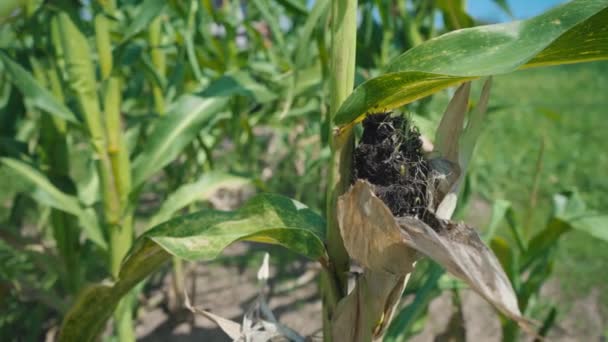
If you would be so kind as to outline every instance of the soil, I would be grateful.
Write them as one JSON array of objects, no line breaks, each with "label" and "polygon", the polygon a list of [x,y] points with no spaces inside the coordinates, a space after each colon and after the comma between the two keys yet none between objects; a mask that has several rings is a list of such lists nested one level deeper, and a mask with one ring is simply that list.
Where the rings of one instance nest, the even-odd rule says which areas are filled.
[{"label": "soil", "polygon": [[[319,270],[314,263],[298,259],[283,272],[275,266],[282,255],[271,253],[271,293],[269,297],[269,304],[278,320],[304,336],[311,337],[306,341],[321,341],[322,305],[316,279]],[[240,322],[245,312],[257,294],[256,266],[244,267],[236,264],[208,263],[199,262],[190,264],[186,283],[193,306],[206,309],[224,317]],[[187,312],[177,314],[167,309],[171,294],[172,275],[168,272],[164,276],[160,287],[146,292],[143,309],[139,311],[136,332],[138,341],[152,342],[169,341],[193,342],[197,341],[214,342],[231,341],[214,323],[203,317]],[[561,307],[556,326],[550,331],[547,341],[567,342],[572,341],[602,341],[608,316],[600,310],[598,303],[599,289],[595,289],[574,302],[568,307]],[[472,291],[463,289],[461,294],[462,304],[462,316],[459,322],[464,330],[465,341],[501,341],[500,321],[493,307]],[[449,341],[454,332],[450,325],[456,312],[449,290],[431,301],[427,318],[422,324],[419,333],[408,340],[414,342]],[[251,258],[252,253],[260,253],[261,247],[250,243],[239,243],[229,247],[226,253],[228,258]],[[558,280],[554,279],[543,286],[542,292],[543,300],[562,304],[563,298]],[[299,279],[290,284],[279,279]],[[523,336],[522,341],[532,341],[529,337]]]},{"label": "soil", "polygon": [[389,208],[394,216],[411,216],[418,217],[433,228],[437,228],[437,219],[427,210],[429,201],[427,187],[430,170],[428,162],[424,158],[420,133],[407,117],[384,114],[369,115],[363,122],[364,131],[360,141],[354,152],[353,161],[353,180],[364,179],[374,185],[375,193]]}]

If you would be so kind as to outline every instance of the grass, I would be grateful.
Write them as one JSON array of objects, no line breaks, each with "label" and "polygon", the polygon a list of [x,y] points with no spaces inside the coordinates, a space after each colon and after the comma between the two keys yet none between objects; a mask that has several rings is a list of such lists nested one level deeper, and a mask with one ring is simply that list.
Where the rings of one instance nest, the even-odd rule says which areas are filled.
[{"label": "grass", "polygon": [[[545,138],[545,150],[539,190],[538,207],[534,214],[532,227],[526,227],[531,231],[535,230],[534,223],[543,223],[551,204],[551,197],[555,192],[572,189],[578,190],[590,208],[605,213],[608,209],[608,179],[605,174],[608,169],[608,156],[605,152],[605,136],[608,129],[608,100],[605,95],[608,91],[608,62],[585,64],[533,70],[497,77],[493,91],[492,104],[501,108],[490,114],[488,125],[480,142],[472,167],[480,188],[492,198],[505,198],[511,200],[519,208],[526,208],[533,179],[535,164],[538,155],[540,139]],[[554,275],[560,282],[565,299],[572,299],[588,293],[590,289],[597,287],[601,289],[604,312],[608,312],[608,275],[605,271],[605,266],[608,262],[608,243],[599,241],[579,232],[571,232],[562,238]]]}]

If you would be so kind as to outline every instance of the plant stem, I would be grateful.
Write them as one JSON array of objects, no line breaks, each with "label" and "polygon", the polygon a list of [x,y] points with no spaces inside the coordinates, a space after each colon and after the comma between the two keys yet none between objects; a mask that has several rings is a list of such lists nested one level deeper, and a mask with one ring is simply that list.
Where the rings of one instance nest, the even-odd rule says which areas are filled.
[{"label": "plant stem", "polygon": [[[130,175],[128,159],[118,146],[126,146],[117,142],[122,137],[120,127],[120,82],[112,77],[112,58],[109,34],[109,24],[103,13],[96,16],[96,41],[102,67],[102,76],[110,86],[106,88],[106,94],[103,105],[107,115],[105,123],[101,112],[97,90],[97,82],[91,54],[86,37],[82,34],[66,13],[59,13],[58,23],[61,46],[65,59],[65,65],[70,87],[76,96],[80,110],[84,117],[90,138],[98,163],[98,171],[101,181],[105,223],[110,235],[110,252],[109,269],[114,278],[118,276],[120,265],[132,242],[132,218],[130,214],[124,215],[130,184]],[[115,315],[119,341],[134,341],[134,337],[131,318],[131,301],[125,298],[118,308]]]},{"label": "plant stem", "polygon": [[[133,214],[129,204],[129,194],[131,190],[131,177],[130,162],[122,129],[121,117],[122,87],[122,81],[120,76],[117,72],[113,72],[113,64],[109,22],[104,13],[99,13],[95,19],[95,23],[97,48],[100,61],[102,78],[105,82],[103,102],[105,125],[105,135],[107,139],[106,151],[110,161],[113,184],[113,190],[119,204],[117,216],[113,215],[116,220],[110,225],[110,269],[114,278],[118,278],[122,261],[133,243]],[[133,300],[127,295],[119,304],[114,314],[119,341],[135,341],[132,317]]]},{"label": "plant stem", "polygon": [[[328,286],[326,281],[324,288],[324,341],[331,341],[331,319],[337,303],[347,293],[347,274],[349,266],[349,257],[344,247],[337,220],[336,205],[338,197],[343,194],[350,183],[350,177],[354,139],[350,129],[343,131],[338,136],[334,135],[333,127],[330,123],[329,128],[330,145],[332,154],[329,169],[327,195],[327,241],[330,263],[328,272],[333,273],[323,278],[331,282],[335,282],[334,287],[340,292],[332,295],[332,286]],[[330,59],[331,72],[330,77],[330,109],[332,117],[342,103],[352,91],[354,84],[356,44],[356,26],[357,0],[341,0],[332,2],[332,26],[331,30],[332,40],[332,49]]]},{"label": "plant stem", "polygon": [[[65,267],[66,273],[64,284],[69,293],[75,294],[79,289],[81,282],[81,275],[79,234],[80,232],[75,217],[59,210],[51,209],[50,220],[53,236]],[[69,167],[67,139],[67,126],[64,120],[44,114],[41,118],[41,146],[45,152],[48,177],[57,187],[68,193],[73,191],[67,183]],[[34,57],[30,61],[37,81],[43,86],[50,87],[53,95],[59,101],[64,102],[63,92],[60,86],[56,68],[52,61],[44,69]]]}]

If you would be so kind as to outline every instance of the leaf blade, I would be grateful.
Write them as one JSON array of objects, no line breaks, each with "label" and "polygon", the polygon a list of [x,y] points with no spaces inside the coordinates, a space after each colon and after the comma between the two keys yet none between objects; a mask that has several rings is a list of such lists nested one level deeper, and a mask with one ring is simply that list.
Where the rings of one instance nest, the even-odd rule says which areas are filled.
[{"label": "leaf blade", "polygon": [[51,92],[39,85],[32,75],[2,51],[0,51],[0,60],[4,66],[5,70],[16,87],[20,90],[33,106],[50,114],[73,123],[80,124],[79,120],[71,110],[54,98]]},{"label": "leaf blade", "polygon": [[574,0],[531,19],[503,24],[481,26],[455,31],[426,42],[402,54],[388,66],[386,74],[369,80],[357,87],[342,105],[334,117],[334,124],[341,125],[361,121],[367,113],[377,113],[401,106],[450,86],[481,77],[510,72],[525,68],[608,59],[608,29],[604,24],[608,19],[608,3],[604,0]]},{"label": "leaf blade", "polygon": [[34,191],[32,193],[32,197],[39,202],[50,207],[69,213],[79,218],[82,227],[88,237],[102,249],[107,249],[107,244],[103,236],[103,232],[99,226],[94,211],[85,209],[80,204],[77,197],[69,195],[63,192],[50,182],[45,175],[31,166],[18,160],[10,158],[0,158],[0,163],[10,168],[16,172],[34,187]]},{"label": "leaf blade", "polygon": [[166,115],[159,119],[150,135],[149,140],[144,149],[136,158],[133,163],[133,188],[138,187],[153,174],[161,169],[173,160],[187,144],[191,142],[213,115],[223,109],[228,100],[224,98],[209,98],[205,99],[191,95],[184,95],[171,107]]},{"label": "leaf blade", "polygon": [[[253,198],[238,210],[230,212],[207,210],[174,219],[157,226],[140,237],[123,263],[117,283],[110,285],[97,285],[85,291],[77,298],[76,303],[65,317],[60,334],[60,341],[93,341],[101,330],[122,296],[143,279],[171,259],[171,255],[192,260],[209,260],[214,258],[227,246],[235,241],[248,240],[282,245],[311,259],[327,259],[323,241],[325,225],[322,218],[300,203],[278,195],[262,194]],[[207,250],[199,249],[206,246]]]}]

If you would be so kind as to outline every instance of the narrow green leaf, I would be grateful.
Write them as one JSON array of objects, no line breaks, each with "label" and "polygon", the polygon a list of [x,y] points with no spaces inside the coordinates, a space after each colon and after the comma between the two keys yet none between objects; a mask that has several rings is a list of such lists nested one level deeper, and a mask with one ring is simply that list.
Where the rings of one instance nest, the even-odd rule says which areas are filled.
[{"label": "narrow green leaf", "polygon": [[508,201],[502,199],[498,199],[493,202],[492,208],[492,212],[489,224],[484,235],[484,240],[489,241],[493,239],[497,229],[500,222],[504,219],[507,212],[511,207],[511,203]]},{"label": "narrow green leaf", "polygon": [[257,8],[263,18],[268,25],[273,36],[276,41],[279,48],[285,48],[285,42],[282,30],[281,30],[277,16],[273,14],[266,0],[251,0],[251,4]]},{"label": "narrow green leaf", "polygon": [[608,215],[595,215],[591,214],[591,215],[586,216],[570,220],[569,222],[573,229],[585,232],[594,237],[603,241],[608,242]]},{"label": "narrow green leaf", "polygon": [[238,210],[230,212],[207,210],[170,220],[150,230],[137,240],[130,254],[123,263],[118,281],[111,286],[105,285],[97,285],[82,292],[71,309],[65,317],[60,335],[60,341],[94,341],[121,298],[136,284],[156,270],[173,255],[188,260],[210,260],[216,257],[222,250],[233,242],[245,240],[281,245],[293,251],[315,260],[327,258],[323,242],[325,224],[322,218],[300,203],[282,196],[267,194],[262,194],[253,198]]},{"label": "narrow green leaf", "polygon": [[608,8],[608,0],[574,0],[531,19],[502,24],[483,26],[455,31],[424,43],[408,51],[399,57],[388,66],[387,74],[369,80],[358,87],[344,103],[334,117],[334,124],[341,125],[361,121],[366,114],[385,111],[401,106],[450,86],[484,76],[506,73],[525,68],[599,60],[608,58]]},{"label": "narrow green leaf", "polygon": [[33,198],[42,204],[71,214],[79,218],[82,227],[89,238],[101,248],[106,249],[107,245],[101,229],[98,224],[94,210],[85,210],[80,204],[77,197],[66,194],[60,190],[48,180],[46,176],[31,166],[18,160],[10,158],[0,158],[0,162],[16,172],[34,187],[31,192]]},{"label": "narrow green leaf", "polygon": [[246,72],[241,71],[222,75],[221,77],[211,82],[205,90],[198,94],[202,97],[228,97],[236,95],[246,96],[256,100],[257,102],[264,103],[274,100],[277,96],[269,90],[263,85],[257,82]]},{"label": "narrow green leaf", "polygon": [[77,118],[67,107],[60,102],[46,89],[39,85],[33,76],[26,70],[16,63],[2,51],[0,51],[0,60],[4,66],[4,69],[10,77],[13,83],[23,94],[30,104],[41,110],[58,117],[74,123],[80,123]]},{"label": "narrow green leaf", "polygon": [[190,143],[215,114],[224,108],[229,99],[216,97],[205,99],[190,95],[184,95],[168,109],[168,113],[157,121],[142,152],[136,158],[133,163],[133,187],[135,188],[142,184],[151,176],[176,158],[183,148]]},{"label": "narrow green leaf", "polygon": [[438,296],[441,292],[438,287],[438,281],[445,272],[443,268],[436,263],[432,263],[427,272],[426,278],[422,287],[416,290],[416,294],[413,302],[408,305],[397,314],[391,323],[387,331],[385,341],[402,341],[406,339],[405,334],[410,331],[415,323],[427,310],[432,299]]},{"label": "narrow green leaf", "polygon": [[298,38],[294,56],[295,62],[296,72],[298,72],[299,68],[303,67],[305,63],[310,62],[309,54],[305,52],[310,48],[311,42],[310,38],[313,32],[313,31],[322,16],[327,15],[330,3],[328,0],[317,0],[315,3],[301,31],[299,39]]},{"label": "narrow green leaf", "polygon": [[149,226],[154,226],[171,218],[176,213],[190,204],[195,202],[208,200],[217,190],[224,188],[238,188],[251,183],[249,179],[229,174],[217,172],[204,173],[196,182],[185,184],[181,186],[166,199],[159,210],[150,220]]},{"label": "narrow green leaf", "polygon": [[307,1],[295,0],[278,0],[278,2],[282,4],[285,7],[297,13],[294,14],[302,15],[306,15],[308,12],[306,6]]},{"label": "narrow green leaf", "polygon": [[438,7],[442,13],[445,26],[450,30],[462,29],[463,28],[472,27],[474,24],[474,20],[466,12],[465,4],[463,0],[438,0],[436,3]]},{"label": "narrow green leaf", "polygon": [[21,12],[23,7],[25,7],[28,1],[29,0],[4,0],[0,2],[0,23],[5,19],[9,17],[17,14]]},{"label": "narrow green leaf", "polygon": [[497,4],[505,13],[512,17],[513,15],[510,7],[508,4],[507,0],[493,0],[493,2]]},{"label": "narrow green leaf", "polygon": [[124,33],[123,42],[130,40],[131,38],[139,33],[147,27],[157,16],[161,14],[166,4],[166,0],[145,0],[141,5],[135,18],[131,24],[127,28]]},{"label": "narrow green leaf", "polygon": [[543,254],[547,252],[550,248],[555,247],[558,240],[563,234],[571,230],[571,225],[567,222],[558,218],[552,218],[544,229],[535,235],[530,241],[525,255],[524,256],[522,264],[524,269],[528,267],[533,261],[538,259]]}]

